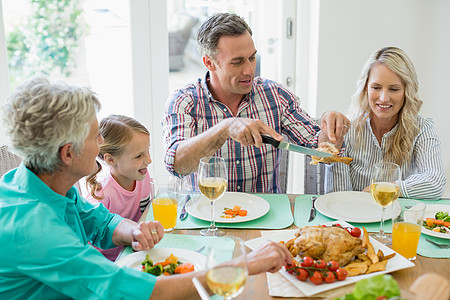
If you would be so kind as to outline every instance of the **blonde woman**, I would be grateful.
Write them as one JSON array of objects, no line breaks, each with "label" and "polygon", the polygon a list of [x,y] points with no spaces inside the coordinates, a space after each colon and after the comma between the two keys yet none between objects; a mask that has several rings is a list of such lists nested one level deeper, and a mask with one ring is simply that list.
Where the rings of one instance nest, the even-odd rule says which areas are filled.
[{"label": "blonde woman", "polygon": [[440,142],[435,129],[433,119],[418,115],[422,102],[418,95],[418,81],[414,66],[403,50],[395,47],[387,47],[375,51],[370,57],[364,66],[353,97],[351,127],[344,139],[346,146],[344,156],[352,157],[353,161],[349,166],[342,164],[335,164],[326,166],[325,193],[348,190],[361,191],[368,191],[373,167],[377,162],[386,161],[397,163],[401,168],[402,173],[401,192],[402,197],[425,199],[437,199],[442,196],[446,179],[443,167]]}]

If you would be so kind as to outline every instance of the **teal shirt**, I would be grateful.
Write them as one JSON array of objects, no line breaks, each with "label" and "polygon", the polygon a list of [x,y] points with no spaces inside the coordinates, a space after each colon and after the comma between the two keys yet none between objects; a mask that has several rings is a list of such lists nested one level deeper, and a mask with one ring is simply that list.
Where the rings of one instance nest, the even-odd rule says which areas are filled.
[{"label": "teal shirt", "polygon": [[112,214],[102,205],[93,205],[80,196],[76,188],[72,187],[65,196],[55,193],[31,171],[22,164],[18,168],[5,174],[0,181],[0,299],[60,299],[64,298],[85,299],[149,299],[157,277],[129,268],[120,268],[105,257],[87,242],[102,248],[110,248],[114,246],[112,239],[113,231],[123,218],[116,214]]}]

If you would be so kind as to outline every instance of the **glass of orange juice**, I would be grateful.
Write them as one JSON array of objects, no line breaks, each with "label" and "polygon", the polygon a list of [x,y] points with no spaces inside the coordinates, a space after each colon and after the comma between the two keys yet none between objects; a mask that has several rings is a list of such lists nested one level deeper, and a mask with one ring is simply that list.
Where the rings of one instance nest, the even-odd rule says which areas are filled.
[{"label": "glass of orange juice", "polygon": [[417,247],[419,242],[425,209],[426,205],[422,202],[417,200],[404,199],[400,199],[396,201],[395,200],[393,205],[392,232],[392,249],[409,260],[415,260],[416,258]]},{"label": "glass of orange juice", "polygon": [[178,197],[176,189],[176,183],[172,181],[167,184],[158,184],[158,189],[155,196],[152,200],[152,205],[154,220],[159,221],[164,228],[165,233],[169,233],[173,231],[176,225],[178,201]]}]

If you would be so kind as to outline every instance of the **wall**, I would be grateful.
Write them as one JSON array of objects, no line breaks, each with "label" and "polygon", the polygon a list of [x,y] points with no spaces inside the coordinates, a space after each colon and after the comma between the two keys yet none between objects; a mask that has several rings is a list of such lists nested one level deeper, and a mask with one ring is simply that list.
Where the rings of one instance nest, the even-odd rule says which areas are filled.
[{"label": "wall", "polygon": [[[403,48],[415,65],[420,84],[419,93],[424,102],[421,114],[435,119],[442,144],[442,149],[450,149],[450,141],[447,137],[447,132],[450,127],[450,119],[448,115],[450,108],[449,95],[445,92],[450,82],[450,36],[449,32],[450,24],[450,1],[442,0],[425,1],[421,0],[381,0],[377,1],[339,0],[320,0],[318,65],[317,86],[317,116],[328,110],[336,110],[346,113],[358,78],[364,63],[373,51],[384,46],[395,46]],[[444,161],[447,177],[450,182],[450,151],[443,150]],[[444,196],[450,197],[450,184],[447,184]]]},{"label": "wall", "polygon": [[[9,93],[8,84],[8,80],[2,80],[8,78],[7,71],[7,58],[6,51],[5,34],[4,30],[3,19],[2,3],[0,0],[0,80],[0,108],[4,104]],[[0,130],[0,145],[6,144],[6,139],[4,131],[2,126]]]}]

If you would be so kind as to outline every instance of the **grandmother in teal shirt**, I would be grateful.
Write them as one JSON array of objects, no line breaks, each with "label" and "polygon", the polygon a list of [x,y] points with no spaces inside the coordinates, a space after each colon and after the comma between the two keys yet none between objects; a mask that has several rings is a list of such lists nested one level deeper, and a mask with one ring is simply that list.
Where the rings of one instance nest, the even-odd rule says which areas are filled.
[{"label": "grandmother in teal shirt", "polygon": [[[18,168],[7,173],[0,180],[0,261],[0,299],[62,299],[66,298],[83,299],[186,299],[198,296],[191,280],[195,275],[205,286],[205,271],[181,275],[156,277],[136,270],[115,265],[88,243],[104,249],[122,245],[131,245],[135,251],[150,249],[163,238],[163,228],[159,222],[144,222],[139,224],[111,213],[101,204],[93,205],[84,199],[73,186],[79,179],[97,170],[96,159],[102,139],[99,134],[96,114],[100,108],[100,102],[91,90],[59,83],[50,83],[44,76],[37,76],[20,85],[10,96],[2,111],[4,126],[9,137],[12,150],[24,160]],[[248,254],[249,274],[278,271],[282,265],[293,262],[286,247],[272,242]]]}]

